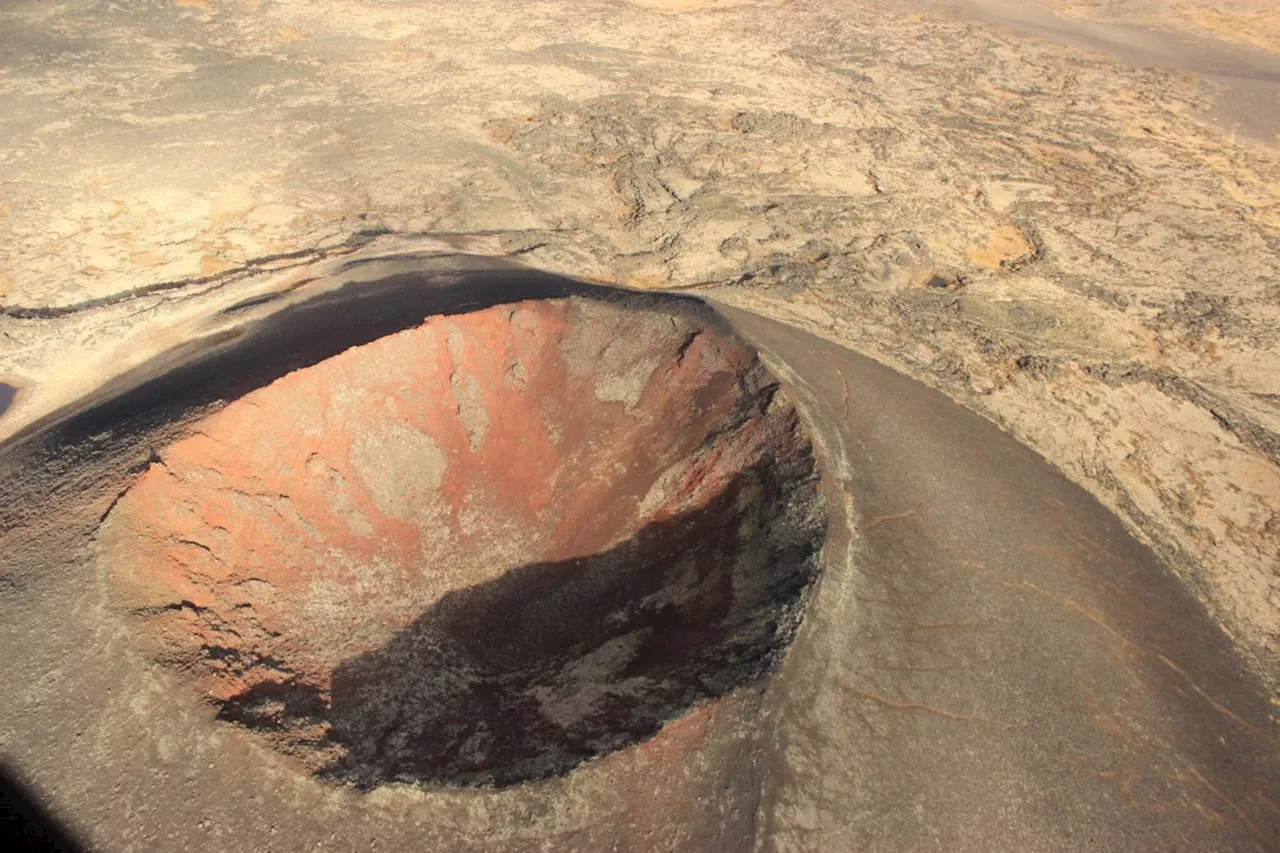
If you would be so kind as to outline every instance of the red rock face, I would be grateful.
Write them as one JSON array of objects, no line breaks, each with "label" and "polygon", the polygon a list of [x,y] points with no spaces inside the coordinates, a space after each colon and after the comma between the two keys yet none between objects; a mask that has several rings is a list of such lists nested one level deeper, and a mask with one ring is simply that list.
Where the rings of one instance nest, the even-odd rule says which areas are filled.
[{"label": "red rock face", "polygon": [[260,730],[313,771],[369,786],[388,779],[455,784],[505,784],[560,773],[589,758],[643,739],[695,704],[765,675],[794,632],[803,592],[813,577],[824,524],[811,451],[790,408],[752,352],[689,316],[579,298],[521,303],[432,320],[293,373],[226,406],[164,452],[117,505],[103,531],[116,594],[165,661],[185,669],[226,719]]}]

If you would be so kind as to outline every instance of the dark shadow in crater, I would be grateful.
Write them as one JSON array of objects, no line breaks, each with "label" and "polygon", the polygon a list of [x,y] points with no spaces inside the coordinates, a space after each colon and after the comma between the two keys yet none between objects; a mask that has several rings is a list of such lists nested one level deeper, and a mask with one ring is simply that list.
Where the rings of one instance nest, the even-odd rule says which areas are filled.
[{"label": "dark shadow in crater", "polygon": [[16,398],[19,389],[10,383],[0,382],[0,418],[4,415],[11,406]]},{"label": "dark shadow in crater", "polygon": [[55,819],[41,803],[39,798],[22,783],[17,776],[0,764],[0,839],[4,850],[32,853],[38,851],[52,853],[79,853],[83,848],[73,840],[72,834]]},{"label": "dark shadow in crater", "polygon": [[800,620],[804,592],[814,577],[827,522],[809,452],[786,459],[773,458],[743,472],[706,506],[645,526],[631,539],[595,556],[518,567],[489,582],[452,592],[381,648],[340,664],[332,674],[331,702],[327,710],[317,690],[294,684],[267,684],[224,705],[222,716],[280,738],[325,721],[333,728],[322,748],[340,747],[343,754],[318,774],[365,788],[393,781],[459,786],[502,786],[563,774],[584,761],[642,741],[697,703],[766,677],[786,649]]}]

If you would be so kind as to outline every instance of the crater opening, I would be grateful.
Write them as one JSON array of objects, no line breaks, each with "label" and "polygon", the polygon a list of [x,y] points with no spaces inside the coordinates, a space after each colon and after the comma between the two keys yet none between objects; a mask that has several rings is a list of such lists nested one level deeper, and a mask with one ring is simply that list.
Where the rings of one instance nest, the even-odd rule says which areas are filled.
[{"label": "crater opening", "polygon": [[826,518],[812,450],[794,408],[753,351],[720,329],[708,312],[645,295],[530,300],[435,318],[285,375],[209,415],[159,454],[112,510],[99,534],[110,590],[158,659],[183,671],[230,723],[257,731],[311,773],[366,788],[390,781],[499,787],[565,773],[581,762],[636,743],[695,705],[766,677],[795,633],[825,534]]}]

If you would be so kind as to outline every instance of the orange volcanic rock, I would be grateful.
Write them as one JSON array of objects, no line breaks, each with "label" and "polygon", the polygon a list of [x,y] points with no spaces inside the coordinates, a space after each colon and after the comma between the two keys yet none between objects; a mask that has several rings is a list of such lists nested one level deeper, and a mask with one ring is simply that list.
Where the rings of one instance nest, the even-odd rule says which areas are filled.
[{"label": "orange volcanic rock", "polygon": [[115,507],[102,536],[116,569],[112,588],[165,660],[188,671],[224,718],[259,730],[314,771],[367,786],[390,780],[468,784],[505,784],[564,772],[581,761],[643,739],[694,704],[766,675],[794,632],[804,591],[814,575],[825,523],[811,451],[795,415],[753,352],[708,325],[703,317],[655,310],[647,304],[572,299],[527,302],[437,318],[292,373],[228,405],[163,452]]}]

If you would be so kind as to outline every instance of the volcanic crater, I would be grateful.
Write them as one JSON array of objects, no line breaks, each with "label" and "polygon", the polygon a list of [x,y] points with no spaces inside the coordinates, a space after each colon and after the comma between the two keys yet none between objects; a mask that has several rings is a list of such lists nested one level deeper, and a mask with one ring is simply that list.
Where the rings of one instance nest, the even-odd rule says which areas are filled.
[{"label": "volcanic crater", "polygon": [[157,659],[174,668],[216,707],[219,719],[253,730],[312,774],[367,789],[388,782],[462,786],[503,786],[563,774],[582,762],[640,742],[695,705],[769,676],[797,629],[825,536],[826,516],[812,449],[794,408],[755,354],[699,310],[677,310],[641,296],[575,297],[532,300],[437,317],[282,376],[202,419],[157,455],[111,512],[99,534],[110,595]]}]

